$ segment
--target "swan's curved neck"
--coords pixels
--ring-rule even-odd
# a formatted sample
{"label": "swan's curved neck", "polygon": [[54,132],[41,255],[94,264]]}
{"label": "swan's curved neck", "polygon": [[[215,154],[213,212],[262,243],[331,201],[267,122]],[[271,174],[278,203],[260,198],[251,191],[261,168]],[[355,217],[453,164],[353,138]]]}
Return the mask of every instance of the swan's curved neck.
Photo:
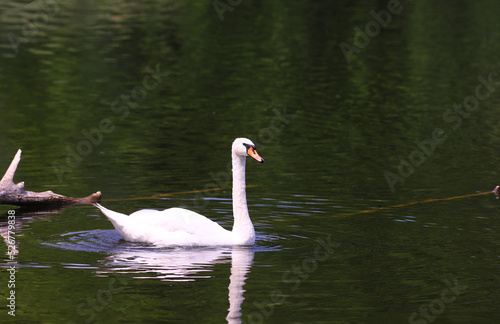
{"label": "swan's curved neck", "polygon": [[246,159],[244,156],[239,156],[233,153],[232,156],[232,163],[233,185],[232,191],[233,203],[233,211],[234,219],[233,232],[236,236],[247,244],[253,244],[255,239],[255,234],[253,225],[249,216],[246,197],[245,167]]}

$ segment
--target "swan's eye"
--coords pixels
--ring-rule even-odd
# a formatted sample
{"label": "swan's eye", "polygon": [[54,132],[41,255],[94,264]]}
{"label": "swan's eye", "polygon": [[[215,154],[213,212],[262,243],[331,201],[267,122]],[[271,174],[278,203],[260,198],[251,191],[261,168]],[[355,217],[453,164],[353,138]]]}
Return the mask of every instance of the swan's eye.
{"label": "swan's eye", "polygon": [[251,148],[254,152],[255,150],[255,146],[250,144],[243,143],[243,145],[245,146],[247,153]]}

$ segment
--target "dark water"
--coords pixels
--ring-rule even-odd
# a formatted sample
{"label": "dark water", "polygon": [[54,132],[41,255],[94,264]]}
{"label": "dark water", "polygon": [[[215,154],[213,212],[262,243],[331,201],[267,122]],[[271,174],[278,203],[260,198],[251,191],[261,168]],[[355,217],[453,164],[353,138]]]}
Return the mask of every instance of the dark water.
{"label": "dark water", "polygon": [[[247,163],[248,205],[257,233],[256,245],[248,248],[164,249],[124,242],[95,207],[80,205],[54,211],[32,211],[10,206],[0,207],[2,234],[6,240],[9,210],[14,210],[18,268],[15,277],[15,318],[3,307],[0,319],[22,323],[427,323],[490,323],[498,321],[500,250],[498,203],[493,195],[473,195],[490,190],[498,183],[500,48],[500,5],[493,1],[377,1],[219,1],[116,1],[38,0],[33,2],[4,1],[0,6],[0,172],[6,169],[18,148],[24,150],[15,180],[25,181],[27,190],[50,191],[82,198],[100,189],[106,207],[127,213],[143,208],[185,207],[200,212],[230,229],[232,222],[230,179],[227,170],[231,140],[243,136],[253,139],[266,163]],[[9,266],[3,266],[0,277],[0,296],[9,303]],[[426,200],[471,195],[447,200]]]}

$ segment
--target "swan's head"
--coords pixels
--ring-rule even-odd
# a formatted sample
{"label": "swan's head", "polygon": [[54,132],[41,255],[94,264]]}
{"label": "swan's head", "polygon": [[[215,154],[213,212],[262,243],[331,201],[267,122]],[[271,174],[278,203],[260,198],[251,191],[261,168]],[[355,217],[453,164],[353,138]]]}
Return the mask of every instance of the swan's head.
{"label": "swan's head", "polygon": [[256,150],[255,145],[252,141],[246,138],[236,138],[232,145],[232,150],[233,154],[235,154],[239,156],[245,156],[243,157],[249,156],[262,163],[264,162],[264,158],[260,157]]}

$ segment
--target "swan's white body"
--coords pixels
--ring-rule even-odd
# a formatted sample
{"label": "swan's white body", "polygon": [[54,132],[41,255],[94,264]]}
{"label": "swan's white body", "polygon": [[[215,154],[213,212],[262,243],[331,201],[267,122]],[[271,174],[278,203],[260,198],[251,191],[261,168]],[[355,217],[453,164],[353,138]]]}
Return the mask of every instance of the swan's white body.
{"label": "swan's white body", "polygon": [[255,231],[248,212],[246,197],[245,170],[246,156],[250,156],[260,162],[265,162],[255,151],[255,146],[249,139],[237,138],[232,144],[233,188],[232,192],[233,198],[233,205],[234,223],[232,231],[227,230],[204,216],[189,210],[178,208],[172,208],[161,211],[146,209],[127,215],[110,210],[98,204],[95,204],[112,223],[121,236],[127,241],[152,243],[163,246],[177,245],[200,246],[227,245],[253,245],[255,241]]}

